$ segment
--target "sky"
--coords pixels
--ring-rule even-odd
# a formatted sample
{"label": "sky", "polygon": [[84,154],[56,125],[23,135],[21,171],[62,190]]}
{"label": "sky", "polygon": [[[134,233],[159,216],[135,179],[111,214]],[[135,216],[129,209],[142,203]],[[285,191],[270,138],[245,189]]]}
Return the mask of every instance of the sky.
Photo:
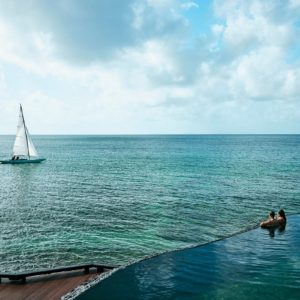
{"label": "sky", "polygon": [[0,0],[0,134],[15,134],[18,117],[19,104],[22,104],[28,128],[32,134],[227,134],[300,133],[300,0],[194,0],[26,0]]}

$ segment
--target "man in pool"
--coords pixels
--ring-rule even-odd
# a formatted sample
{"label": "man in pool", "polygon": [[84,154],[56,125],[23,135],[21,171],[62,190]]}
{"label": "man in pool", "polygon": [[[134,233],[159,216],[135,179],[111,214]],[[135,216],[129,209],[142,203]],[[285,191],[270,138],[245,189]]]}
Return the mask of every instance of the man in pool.
{"label": "man in pool", "polygon": [[273,211],[272,210],[269,214],[268,220],[261,222],[260,225],[262,228],[270,228],[278,225],[277,220],[276,218],[275,220],[275,212]]}
{"label": "man in pool", "polygon": [[270,212],[268,220],[261,222],[260,225],[263,228],[272,228],[280,226],[285,226],[286,224],[286,218],[285,213],[283,209],[280,209],[278,213],[278,215],[275,219],[275,212],[273,211]]}

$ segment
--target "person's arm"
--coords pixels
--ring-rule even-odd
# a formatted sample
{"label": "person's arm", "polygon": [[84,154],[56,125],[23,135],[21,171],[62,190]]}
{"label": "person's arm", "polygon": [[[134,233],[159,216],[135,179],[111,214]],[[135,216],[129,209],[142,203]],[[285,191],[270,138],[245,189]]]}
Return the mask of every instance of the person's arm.
{"label": "person's arm", "polygon": [[276,226],[280,225],[279,224],[278,220],[274,219],[270,220],[268,220],[261,223],[260,226],[263,228],[268,228]]}

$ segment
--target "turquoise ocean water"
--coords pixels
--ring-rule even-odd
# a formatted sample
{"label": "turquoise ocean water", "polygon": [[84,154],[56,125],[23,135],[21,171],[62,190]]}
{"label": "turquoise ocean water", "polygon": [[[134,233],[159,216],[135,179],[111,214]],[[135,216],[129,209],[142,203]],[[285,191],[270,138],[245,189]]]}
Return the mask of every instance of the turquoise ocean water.
{"label": "turquoise ocean water", "polygon": [[[32,136],[40,155],[47,158],[45,162],[35,165],[0,165],[0,263],[2,272],[40,269],[49,267],[70,265],[87,262],[97,262],[111,264],[123,264],[150,255],[191,245],[215,240],[256,224],[265,217],[270,209],[284,208],[287,213],[300,213],[300,135],[159,135],[155,136]],[[14,140],[14,136],[0,136],[0,158],[8,157]]]}

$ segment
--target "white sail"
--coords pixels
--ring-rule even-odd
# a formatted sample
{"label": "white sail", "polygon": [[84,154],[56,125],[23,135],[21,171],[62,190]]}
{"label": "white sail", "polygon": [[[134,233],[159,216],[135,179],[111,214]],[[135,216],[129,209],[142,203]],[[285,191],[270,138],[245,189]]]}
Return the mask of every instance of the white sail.
{"label": "white sail", "polygon": [[20,108],[19,119],[18,123],[16,136],[15,141],[13,148],[13,155],[18,156],[28,155],[28,148],[26,136],[25,127],[22,111],[21,106]]}
{"label": "white sail", "polygon": [[38,155],[37,151],[34,145],[30,136],[27,128],[26,127],[27,136],[28,144],[28,148],[29,156],[32,157],[37,157]]}
{"label": "white sail", "polygon": [[27,156],[29,157],[34,156],[38,156],[37,152],[31,139],[28,131],[26,127],[23,114],[22,108],[20,105],[19,122],[18,120],[17,132],[14,145],[13,148],[13,155],[16,156]]}

